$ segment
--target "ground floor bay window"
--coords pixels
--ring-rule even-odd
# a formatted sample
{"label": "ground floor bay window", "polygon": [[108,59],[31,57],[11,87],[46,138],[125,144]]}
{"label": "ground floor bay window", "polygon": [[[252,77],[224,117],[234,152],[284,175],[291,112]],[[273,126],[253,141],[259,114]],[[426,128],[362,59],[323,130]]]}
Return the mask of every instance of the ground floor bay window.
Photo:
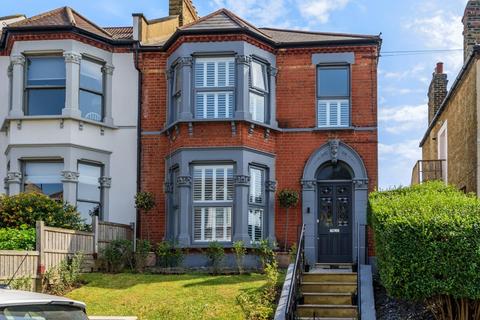
{"label": "ground floor bay window", "polygon": [[31,161],[23,162],[23,191],[28,193],[35,192],[44,194],[55,200],[63,201],[63,186],[61,173],[64,165],[63,162],[32,161]]}
{"label": "ground floor bay window", "polygon": [[77,189],[77,210],[85,220],[89,223],[93,216],[101,216],[102,210],[102,193],[100,183],[100,178],[102,175],[102,165],[80,162],[78,165],[78,175],[79,173]]}

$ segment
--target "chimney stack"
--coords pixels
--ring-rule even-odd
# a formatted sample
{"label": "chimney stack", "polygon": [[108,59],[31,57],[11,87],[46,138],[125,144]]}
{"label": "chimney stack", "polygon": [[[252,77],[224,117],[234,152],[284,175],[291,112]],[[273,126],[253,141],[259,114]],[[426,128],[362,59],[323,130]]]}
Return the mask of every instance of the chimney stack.
{"label": "chimney stack", "polygon": [[185,25],[195,21],[199,19],[199,17],[195,7],[192,2],[192,0],[169,0],[169,16],[179,16],[179,26]]}
{"label": "chimney stack", "polygon": [[466,61],[472,51],[474,46],[480,42],[480,0],[469,0],[466,6],[464,14],[462,21],[464,26],[463,37],[464,35],[464,61]]}
{"label": "chimney stack", "polygon": [[438,62],[436,66],[433,74],[431,83],[429,87],[428,96],[428,123],[430,124],[432,120],[445,98],[447,94],[447,86],[448,82],[447,78],[447,74],[444,73],[443,64],[442,62]]}

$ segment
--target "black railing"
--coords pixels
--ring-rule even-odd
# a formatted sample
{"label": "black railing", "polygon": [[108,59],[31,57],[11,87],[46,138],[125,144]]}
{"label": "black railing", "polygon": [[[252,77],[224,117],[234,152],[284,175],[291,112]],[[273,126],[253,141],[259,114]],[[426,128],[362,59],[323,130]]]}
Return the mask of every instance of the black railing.
{"label": "black railing", "polygon": [[300,233],[294,266],[287,300],[286,309],[286,320],[292,320],[296,319],[296,314],[297,306],[301,296],[300,291],[301,284],[302,278],[302,274],[305,269],[305,258],[304,256],[305,238],[304,234],[305,230],[305,225],[303,225]]}

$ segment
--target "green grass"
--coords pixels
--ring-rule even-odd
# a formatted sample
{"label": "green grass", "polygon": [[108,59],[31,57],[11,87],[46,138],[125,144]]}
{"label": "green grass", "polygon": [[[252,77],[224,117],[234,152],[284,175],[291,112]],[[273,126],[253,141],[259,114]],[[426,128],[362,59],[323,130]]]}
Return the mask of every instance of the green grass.
{"label": "green grass", "polygon": [[265,283],[265,277],[259,274],[226,276],[212,276],[200,274],[174,275],[118,274],[114,275],[93,273],[95,274],[85,274],[83,278],[87,284],[71,292],[67,296],[73,299],[82,301],[87,304],[87,311],[89,315],[116,316],[137,316],[139,320],[176,319],[223,319],[227,320],[243,319],[243,314],[236,300],[237,295],[244,290],[259,290]]}

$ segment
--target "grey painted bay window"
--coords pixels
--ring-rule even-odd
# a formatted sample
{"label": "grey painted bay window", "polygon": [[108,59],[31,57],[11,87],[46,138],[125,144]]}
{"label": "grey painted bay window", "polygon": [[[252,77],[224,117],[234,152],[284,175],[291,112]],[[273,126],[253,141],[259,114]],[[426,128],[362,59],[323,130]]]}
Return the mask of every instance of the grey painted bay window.
{"label": "grey painted bay window", "polygon": [[77,209],[83,219],[90,223],[93,216],[101,216],[102,206],[102,194],[99,180],[102,175],[102,166],[100,165],[80,162],[78,165],[78,172],[79,174],[78,178],[77,201]]}
{"label": "grey painted bay window", "polygon": [[79,103],[79,107],[82,117],[90,120],[99,121],[103,120],[104,83],[104,79],[102,70],[103,64],[97,62],[86,58],[83,58],[80,65],[80,80]]}
{"label": "grey painted bay window", "polygon": [[264,239],[264,216],[266,203],[265,188],[265,170],[257,167],[250,167],[250,173],[249,202],[248,217],[248,233],[253,244],[254,243]]}
{"label": "grey painted bay window", "polygon": [[233,184],[233,165],[208,165],[206,166],[194,166],[193,171],[193,218],[194,222],[193,231],[194,242],[201,242],[216,241],[227,242],[231,241],[232,233]]}
{"label": "grey painted bay window", "polygon": [[267,67],[265,64],[258,61],[254,59],[251,64],[250,73],[250,78],[249,107],[249,111],[251,114],[252,120],[260,122],[266,122],[266,111],[268,92],[268,84]]}
{"label": "grey painted bay window", "polygon": [[346,127],[350,126],[350,68],[347,66],[319,66],[317,70],[317,123],[318,127]]}
{"label": "grey painted bay window", "polygon": [[181,112],[182,96],[182,70],[180,65],[176,65],[173,69],[172,88],[172,96],[171,98],[173,110],[172,108],[172,121],[178,119]]}
{"label": "grey painted bay window", "polygon": [[195,118],[202,119],[219,119],[232,118],[234,110],[235,76],[235,61],[233,57],[213,57],[211,58],[196,58],[195,61],[194,81],[195,87]]}
{"label": "grey painted bay window", "polygon": [[33,56],[27,58],[27,65],[25,89],[26,106],[25,111],[25,115],[61,115],[65,104],[66,71],[64,57],[54,56]]}
{"label": "grey painted bay window", "polygon": [[63,169],[63,162],[31,161],[23,162],[23,191],[28,193],[33,192],[41,193],[46,195],[53,199],[63,201],[63,186],[61,173]]}

